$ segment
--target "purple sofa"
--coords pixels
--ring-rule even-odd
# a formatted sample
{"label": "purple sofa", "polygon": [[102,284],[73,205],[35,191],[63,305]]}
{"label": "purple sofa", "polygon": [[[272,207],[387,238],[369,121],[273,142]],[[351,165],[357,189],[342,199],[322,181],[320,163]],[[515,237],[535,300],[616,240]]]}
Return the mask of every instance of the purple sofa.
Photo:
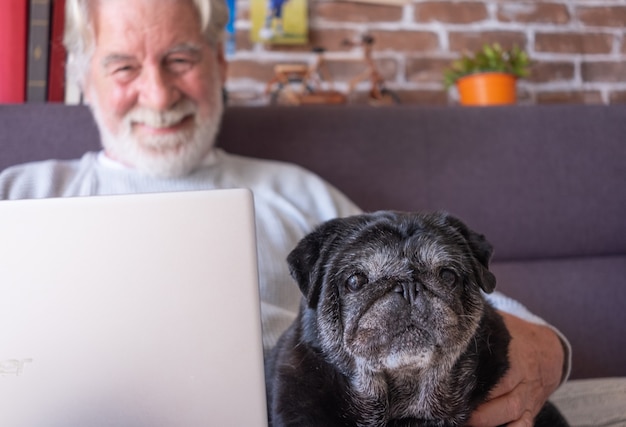
{"label": "purple sofa", "polygon": [[[626,376],[626,106],[522,106],[487,108],[436,107],[397,107],[383,108],[342,106],[334,107],[262,108],[228,108],[218,143],[231,152],[298,163],[314,171],[341,189],[364,209],[427,210],[448,210],[488,237],[495,247],[494,269],[500,290],[519,300],[566,334],[573,345],[573,378]],[[97,132],[86,106],[32,105],[0,105],[0,170],[17,163],[50,158],[76,158],[85,151],[99,149]]]}

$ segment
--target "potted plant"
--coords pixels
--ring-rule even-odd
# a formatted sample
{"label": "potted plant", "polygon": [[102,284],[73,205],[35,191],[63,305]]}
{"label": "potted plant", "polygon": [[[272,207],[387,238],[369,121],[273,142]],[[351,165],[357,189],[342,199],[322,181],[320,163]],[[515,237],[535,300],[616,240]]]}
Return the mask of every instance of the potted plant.
{"label": "potted plant", "polygon": [[516,102],[516,82],[517,78],[529,76],[530,63],[527,53],[517,46],[505,51],[498,43],[484,45],[481,50],[471,56],[465,55],[452,63],[450,67],[444,71],[444,84],[447,88],[456,85],[459,94],[460,104],[465,105],[480,105],[511,104]]}

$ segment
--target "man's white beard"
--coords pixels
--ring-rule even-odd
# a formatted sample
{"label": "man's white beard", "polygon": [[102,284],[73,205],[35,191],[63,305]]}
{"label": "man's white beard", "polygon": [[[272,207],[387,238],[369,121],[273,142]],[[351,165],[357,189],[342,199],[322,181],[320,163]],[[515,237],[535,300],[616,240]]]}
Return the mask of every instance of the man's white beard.
{"label": "man's white beard", "polygon": [[[200,117],[195,104],[186,97],[167,111],[159,112],[142,107],[135,107],[122,119],[120,131],[114,134],[108,129],[97,98],[93,92],[91,108],[99,128],[102,144],[108,156],[135,169],[144,174],[157,177],[179,177],[189,174],[200,165],[212,148],[220,125],[223,108],[221,97],[221,86],[216,84],[216,93],[212,93],[213,105],[207,117]],[[190,116],[194,119],[194,125],[173,134],[144,136],[140,137],[133,135],[132,128],[134,122],[157,128],[171,126]]]}

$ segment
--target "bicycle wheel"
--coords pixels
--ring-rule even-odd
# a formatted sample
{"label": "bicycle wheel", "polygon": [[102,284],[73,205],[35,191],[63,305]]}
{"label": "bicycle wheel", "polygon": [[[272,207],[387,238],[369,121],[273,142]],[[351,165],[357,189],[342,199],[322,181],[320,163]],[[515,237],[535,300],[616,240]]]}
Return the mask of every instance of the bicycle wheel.
{"label": "bicycle wheel", "polygon": [[302,95],[312,93],[313,89],[304,83],[303,79],[291,79],[286,83],[279,83],[274,91],[271,92],[270,97],[270,105],[299,105]]}
{"label": "bicycle wheel", "polygon": [[391,102],[389,103],[396,104],[400,104],[401,102],[399,95],[390,89],[384,88],[381,92],[383,98]]}
{"label": "bicycle wheel", "polygon": [[370,96],[370,103],[373,105],[391,105],[400,104],[401,102],[400,98],[397,93],[389,89],[383,87],[377,94],[371,93]]}

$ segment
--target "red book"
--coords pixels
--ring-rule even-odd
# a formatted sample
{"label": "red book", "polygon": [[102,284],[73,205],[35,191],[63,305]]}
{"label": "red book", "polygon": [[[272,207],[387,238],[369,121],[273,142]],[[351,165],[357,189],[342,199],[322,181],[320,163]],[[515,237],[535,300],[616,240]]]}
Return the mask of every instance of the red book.
{"label": "red book", "polygon": [[65,0],[53,0],[52,7],[52,22],[50,48],[49,73],[48,84],[48,102],[63,102],[65,97],[65,72],[66,52],[63,43],[65,12]]}
{"label": "red book", "polygon": [[28,0],[0,0],[0,103],[21,103],[25,101],[27,34],[27,22]]}

